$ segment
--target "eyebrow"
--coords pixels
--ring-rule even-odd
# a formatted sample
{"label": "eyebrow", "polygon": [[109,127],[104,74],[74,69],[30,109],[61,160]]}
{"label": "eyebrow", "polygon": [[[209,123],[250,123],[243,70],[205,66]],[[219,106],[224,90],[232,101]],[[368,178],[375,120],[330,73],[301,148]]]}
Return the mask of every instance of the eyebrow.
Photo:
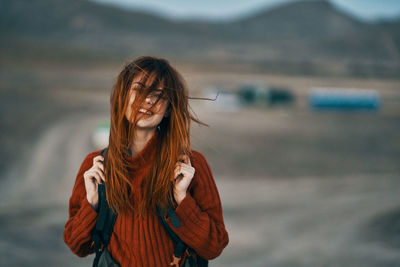
{"label": "eyebrow", "polygon": [[[138,84],[144,87],[146,86],[142,83],[140,82],[133,82],[133,84]],[[160,89],[156,89],[155,91],[163,91],[163,88],[158,88]]]}
{"label": "eyebrow", "polygon": [[142,86],[146,86],[142,83],[140,82],[133,82],[133,84],[138,84]]}

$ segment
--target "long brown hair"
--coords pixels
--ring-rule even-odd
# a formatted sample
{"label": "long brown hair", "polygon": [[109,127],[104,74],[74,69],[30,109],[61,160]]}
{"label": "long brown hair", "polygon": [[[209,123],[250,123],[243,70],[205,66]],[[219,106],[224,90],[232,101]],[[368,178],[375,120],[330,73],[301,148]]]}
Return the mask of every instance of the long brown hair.
{"label": "long brown hair", "polygon": [[[116,80],[110,99],[110,126],[109,145],[105,157],[105,167],[107,198],[110,208],[115,212],[121,213],[129,210],[138,209],[138,214],[143,215],[150,210],[154,212],[156,205],[165,208],[172,199],[172,187],[175,165],[181,154],[190,155],[190,124],[192,120],[200,124],[204,124],[189,112],[188,95],[188,89],[182,76],[165,59],[148,56],[143,56],[125,65]],[[145,181],[143,195],[141,203],[132,203],[130,196],[130,189],[132,185],[128,173],[129,163],[127,159],[128,150],[133,142],[135,125],[138,119],[137,115],[141,104],[149,93],[157,89],[161,84],[163,88],[162,95],[168,102],[168,116],[163,118],[157,129],[157,150],[149,174]],[[131,108],[131,118],[126,118],[125,114],[129,104],[129,98],[133,79],[141,75],[141,83],[145,85],[144,89],[136,92],[135,100]]]}

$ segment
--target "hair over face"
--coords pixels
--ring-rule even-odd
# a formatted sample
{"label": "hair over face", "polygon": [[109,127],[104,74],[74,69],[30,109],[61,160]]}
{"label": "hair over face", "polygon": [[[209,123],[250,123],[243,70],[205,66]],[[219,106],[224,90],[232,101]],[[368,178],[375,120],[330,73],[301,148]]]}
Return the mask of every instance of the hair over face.
{"label": "hair over face", "polygon": [[[190,124],[192,120],[200,124],[204,124],[192,115],[189,110],[188,98],[188,89],[182,76],[165,59],[149,56],[143,56],[125,65],[123,69],[119,74],[114,85],[110,100],[110,130],[108,150],[105,154],[105,164],[104,169],[107,180],[106,186],[107,192],[107,200],[111,209],[115,212],[121,213],[128,210],[137,209],[139,215],[143,215],[149,211],[154,211],[157,204],[165,208],[172,199],[172,184],[174,180],[174,173],[175,165],[181,154],[190,155]],[[128,151],[134,141],[134,134],[140,107],[148,94],[158,89],[159,87],[163,87],[162,94],[168,103],[168,116],[164,117],[157,128],[157,150],[149,174],[145,182],[143,196],[141,203],[132,203],[130,196],[130,190],[132,183],[128,173],[129,162],[127,161]],[[133,80],[140,78],[141,90],[136,90],[135,99],[131,107],[130,118],[126,118],[125,114],[128,107]]]}

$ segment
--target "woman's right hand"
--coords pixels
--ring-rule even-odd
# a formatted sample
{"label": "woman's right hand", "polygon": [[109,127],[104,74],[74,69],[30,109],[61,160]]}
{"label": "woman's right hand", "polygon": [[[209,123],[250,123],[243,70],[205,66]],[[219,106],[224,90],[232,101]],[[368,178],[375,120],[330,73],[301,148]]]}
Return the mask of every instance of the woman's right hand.
{"label": "woman's right hand", "polygon": [[93,166],[88,170],[84,173],[84,177],[85,185],[87,196],[87,200],[94,210],[97,210],[98,202],[98,184],[102,184],[102,179],[105,183],[104,167],[103,162],[104,158],[100,155],[93,158]]}

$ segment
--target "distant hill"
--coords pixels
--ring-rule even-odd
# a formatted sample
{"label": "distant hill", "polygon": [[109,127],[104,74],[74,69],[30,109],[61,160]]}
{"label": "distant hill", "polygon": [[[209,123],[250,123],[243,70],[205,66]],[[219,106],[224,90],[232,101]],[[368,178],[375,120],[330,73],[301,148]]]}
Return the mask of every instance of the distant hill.
{"label": "distant hill", "polygon": [[86,0],[42,0],[38,1],[22,0],[0,0],[0,29],[2,41],[0,45],[0,54],[5,60],[20,56],[22,51],[28,61],[30,57],[55,58],[62,60],[65,53],[67,60],[77,55],[77,60],[98,60],[114,58],[120,60],[130,55],[151,54],[161,55],[181,61],[190,61],[200,64],[218,66],[218,64],[238,69],[246,68],[250,71],[279,72],[318,75],[349,75],[400,78],[400,20],[383,22],[373,24],[362,22],[338,9],[328,1],[319,0],[299,1],[260,11],[248,17],[231,22],[211,23],[192,21],[173,21],[149,13],[132,11],[104,5]]}
{"label": "distant hill", "polygon": [[[299,1],[257,13],[253,16],[233,23],[233,29],[237,29],[236,34],[243,34],[252,40],[269,42],[273,44],[281,44],[292,45],[294,49],[306,45],[312,49],[319,48],[336,54],[334,49],[327,49],[327,45],[333,48],[331,44],[338,44],[355,49],[354,45],[358,46],[356,51],[363,50],[361,46],[363,41],[375,42],[374,34],[377,34],[370,26],[361,22],[338,10],[329,1]],[[339,54],[344,52],[342,49]]]}
{"label": "distant hill", "polygon": [[399,18],[396,20],[386,21],[382,21],[377,24],[377,25],[381,30],[382,31],[386,32],[386,33],[391,39],[392,37],[394,42],[397,47],[400,47],[400,15]]}
{"label": "distant hill", "polygon": [[84,0],[76,0],[72,1],[62,0],[41,0],[37,1],[23,0],[1,0],[0,19],[1,23],[0,25],[2,32],[10,34],[17,33],[44,37],[48,35],[52,37],[60,37],[56,34],[66,34],[70,35],[86,33],[103,32],[145,32],[140,24],[149,26],[154,30],[160,27],[171,27],[173,23],[159,17],[147,13],[128,11],[122,9],[100,5],[90,1]]}

